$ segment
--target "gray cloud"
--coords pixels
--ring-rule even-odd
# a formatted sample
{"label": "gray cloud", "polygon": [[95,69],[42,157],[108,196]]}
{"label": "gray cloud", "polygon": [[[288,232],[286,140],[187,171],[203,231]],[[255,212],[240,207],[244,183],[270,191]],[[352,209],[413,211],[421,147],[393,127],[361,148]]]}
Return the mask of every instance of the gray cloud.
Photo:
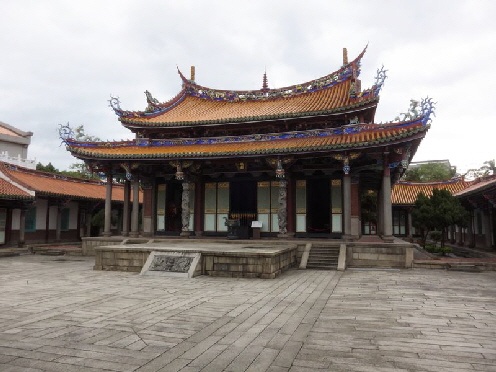
{"label": "gray cloud", "polygon": [[143,91],[150,90],[159,100],[166,101],[181,89],[176,65],[188,76],[190,64],[197,67],[197,82],[203,85],[227,89],[256,89],[261,87],[263,73],[266,68],[270,87],[285,86],[318,77],[333,71],[341,65],[342,48],[346,46],[352,59],[369,43],[362,67],[363,87],[372,86],[376,68],[384,64],[389,73],[376,117],[377,121],[390,120],[407,109],[410,98],[433,97],[438,103],[437,116],[415,159],[447,158],[460,167],[476,166],[494,157],[492,117],[492,88],[495,79],[492,67],[496,51],[496,27],[491,17],[496,13],[496,3],[492,1],[367,1],[339,2],[308,0],[304,2],[291,0],[281,1],[162,1],[22,1],[1,2],[0,10],[5,17],[0,25],[0,41],[4,51],[0,60],[0,120],[34,133],[29,156],[64,169],[75,161],[60,145],[56,128],[58,124],[84,125],[88,133],[104,139],[132,138],[132,134],[120,125],[107,103],[110,94],[119,95],[124,109],[139,110],[146,107]]}

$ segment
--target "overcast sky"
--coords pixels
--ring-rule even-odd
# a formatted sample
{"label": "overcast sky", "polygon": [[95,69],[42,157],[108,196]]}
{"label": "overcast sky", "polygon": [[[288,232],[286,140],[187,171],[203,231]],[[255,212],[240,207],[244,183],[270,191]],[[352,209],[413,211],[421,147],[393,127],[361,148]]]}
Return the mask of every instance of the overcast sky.
{"label": "overcast sky", "polygon": [[133,134],[121,126],[107,102],[111,94],[119,97],[124,110],[144,110],[146,106],[144,91],[149,90],[161,103],[171,98],[182,88],[176,65],[189,77],[190,65],[196,65],[196,83],[214,88],[247,90],[261,88],[263,72],[267,71],[269,87],[275,88],[304,82],[333,72],[342,65],[342,48],[346,46],[351,61],[369,44],[362,62],[362,88],[369,88],[373,83],[377,68],[383,66],[389,71],[376,114],[376,122],[389,121],[408,109],[410,100],[430,96],[437,102],[436,116],[413,161],[448,159],[461,170],[481,166],[483,162],[496,157],[495,142],[496,127],[494,95],[496,48],[496,1],[427,0],[403,1],[256,0],[162,1],[128,0],[110,1],[0,0],[0,40],[2,47],[0,62],[0,120],[23,130],[34,132],[28,156],[45,164],[50,162],[60,169],[66,169],[76,161],[60,144],[57,127],[68,122],[73,127],[83,124],[87,134],[110,140],[133,139]]}

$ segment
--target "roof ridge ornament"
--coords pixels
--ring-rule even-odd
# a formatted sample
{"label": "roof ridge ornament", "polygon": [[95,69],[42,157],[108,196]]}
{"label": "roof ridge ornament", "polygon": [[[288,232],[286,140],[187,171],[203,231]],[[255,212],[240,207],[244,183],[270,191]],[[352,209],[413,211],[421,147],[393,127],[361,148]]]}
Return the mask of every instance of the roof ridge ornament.
{"label": "roof ridge ornament", "polygon": [[159,109],[160,102],[155,98],[152,95],[147,89],[144,93],[145,93],[148,105],[146,109],[144,110],[147,112],[153,112],[158,109]]}

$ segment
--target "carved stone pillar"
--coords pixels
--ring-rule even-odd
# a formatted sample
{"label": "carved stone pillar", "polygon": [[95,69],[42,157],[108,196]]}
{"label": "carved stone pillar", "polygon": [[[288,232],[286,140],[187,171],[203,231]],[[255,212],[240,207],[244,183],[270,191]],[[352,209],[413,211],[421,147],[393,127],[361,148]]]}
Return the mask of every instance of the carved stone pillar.
{"label": "carved stone pillar", "polygon": [[344,230],[343,239],[347,240],[351,240],[351,182],[351,178],[348,169],[348,173],[343,174],[343,226]]}
{"label": "carved stone pillar", "polygon": [[279,207],[278,211],[279,237],[287,237],[287,191],[288,181],[282,178],[279,182],[279,196],[278,201]]}
{"label": "carved stone pillar", "polygon": [[135,174],[133,181],[133,195],[132,206],[131,227],[131,231],[129,234],[130,237],[139,237],[139,176]]}
{"label": "carved stone pillar", "polygon": [[109,170],[109,172],[107,175],[106,193],[105,206],[105,212],[104,229],[103,236],[107,237],[111,236],[111,211],[112,193],[113,179],[112,174]]}
{"label": "carved stone pillar", "polygon": [[129,212],[130,208],[130,195],[131,183],[130,181],[126,179],[124,183],[124,192],[123,209],[122,230],[122,235],[124,236],[128,236],[129,234],[129,220],[130,216]]}
{"label": "carved stone pillar", "polygon": [[190,235],[189,227],[190,213],[190,183],[186,181],[183,181],[182,186],[183,188],[182,193],[182,197],[181,208],[182,210],[181,214],[182,228],[180,235],[184,237],[189,237]]}
{"label": "carved stone pillar", "polygon": [[287,233],[288,237],[294,237],[295,233],[295,226],[296,222],[295,220],[296,214],[295,207],[296,209],[295,202],[295,188],[296,184],[294,179],[288,179],[287,196]]}

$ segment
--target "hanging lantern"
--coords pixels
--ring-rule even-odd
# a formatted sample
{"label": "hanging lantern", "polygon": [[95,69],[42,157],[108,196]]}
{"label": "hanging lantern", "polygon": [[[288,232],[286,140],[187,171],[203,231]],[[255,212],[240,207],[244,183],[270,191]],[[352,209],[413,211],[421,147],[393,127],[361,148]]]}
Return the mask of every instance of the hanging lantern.
{"label": "hanging lantern", "polygon": [[176,180],[184,180],[184,172],[182,171],[182,167],[180,162],[178,162],[177,169],[175,176]]}
{"label": "hanging lantern", "polygon": [[281,160],[279,159],[277,163],[276,176],[278,178],[285,178],[285,170],[283,169]]}

